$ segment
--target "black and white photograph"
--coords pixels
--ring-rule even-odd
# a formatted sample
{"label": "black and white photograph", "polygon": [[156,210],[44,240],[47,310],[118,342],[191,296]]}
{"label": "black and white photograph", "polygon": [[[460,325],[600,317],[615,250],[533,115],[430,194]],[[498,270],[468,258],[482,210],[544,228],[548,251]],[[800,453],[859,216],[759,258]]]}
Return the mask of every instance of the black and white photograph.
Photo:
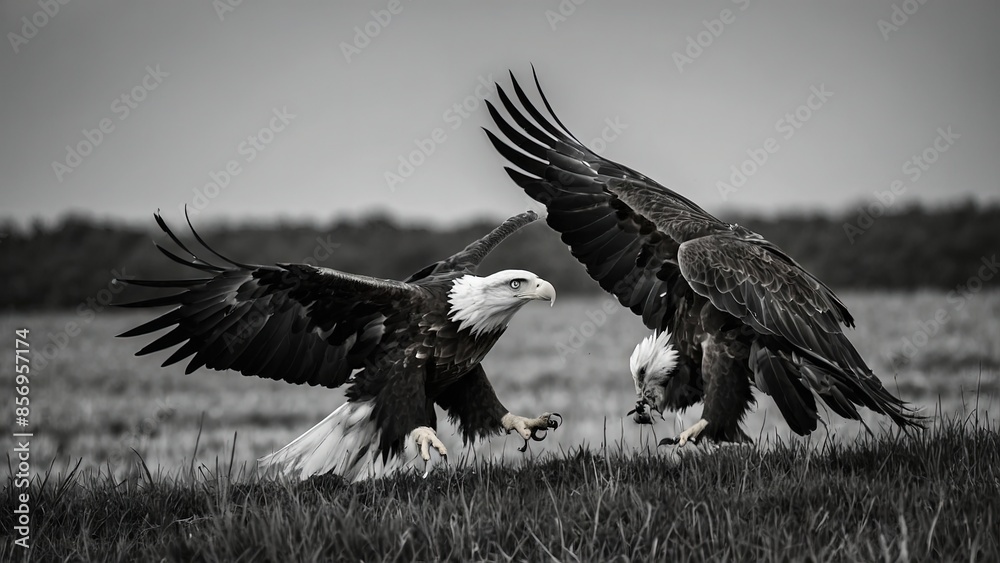
{"label": "black and white photograph", "polygon": [[427,2],[25,0],[0,3],[0,280],[0,443],[7,466],[0,502],[0,561],[997,561],[1000,553],[1000,3],[989,0],[766,1],[762,0]]}

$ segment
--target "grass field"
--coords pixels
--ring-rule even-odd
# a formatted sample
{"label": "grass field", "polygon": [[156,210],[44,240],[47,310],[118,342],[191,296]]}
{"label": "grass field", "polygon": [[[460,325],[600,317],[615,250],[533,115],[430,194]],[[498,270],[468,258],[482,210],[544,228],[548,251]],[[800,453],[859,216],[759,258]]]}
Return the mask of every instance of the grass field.
{"label": "grass field", "polygon": [[[528,465],[489,461],[458,471],[439,471],[424,479],[412,474],[351,485],[331,476],[302,483],[273,482],[222,468],[151,473],[135,480],[118,481],[106,474],[75,474],[34,487],[33,549],[27,553],[6,540],[0,546],[0,559],[132,561],[415,561],[828,561],[996,561],[1000,556],[997,529],[1000,506],[1000,442],[996,429],[944,422],[916,437],[884,436],[813,448],[803,444],[777,445],[770,448],[731,447],[676,463],[663,456],[582,450],[548,455]],[[5,494],[0,521],[9,530],[15,503]]]}
{"label": "grass field", "polygon": [[[47,487],[35,495],[34,558],[171,559],[326,559],[336,555],[365,560],[472,559],[558,560],[752,558],[810,557],[821,559],[996,559],[999,500],[997,417],[1000,412],[1000,294],[984,292],[957,299],[942,293],[843,295],[859,326],[849,335],[884,382],[908,400],[949,421],[918,437],[900,437],[876,417],[867,422],[876,434],[868,437],[860,424],[832,418],[826,429],[806,439],[791,437],[772,404],[763,397],[745,426],[759,446],[684,454],[653,446],[658,438],[680,431],[672,419],[642,429],[622,417],[635,401],[626,358],[645,331],[629,312],[604,305],[604,299],[562,299],[551,309],[534,303],[521,312],[485,364],[501,399],[517,414],[560,411],[566,424],[521,455],[519,440],[502,436],[464,451],[452,427],[440,431],[453,456],[453,467],[423,480],[413,475],[350,487],[330,478],[294,485],[258,481],[252,461],[289,441],[341,404],[343,394],[202,370],[185,377],[182,367],[158,368],[167,353],[141,358],[131,356],[145,341],[111,338],[149,316],[101,311],[92,316],[72,313],[1,317],[0,328],[10,337],[0,361],[13,366],[13,330],[29,327],[35,360],[31,382],[31,464],[36,474],[54,465]],[[13,492],[8,481],[0,523],[9,535]],[[14,420],[13,401],[3,400],[0,412],[4,429]],[[23,554],[5,539],[0,560]],[[56,477],[80,461],[80,469],[70,479]],[[12,452],[10,432],[3,432],[4,451]],[[683,417],[686,424],[701,411],[697,407]]]}

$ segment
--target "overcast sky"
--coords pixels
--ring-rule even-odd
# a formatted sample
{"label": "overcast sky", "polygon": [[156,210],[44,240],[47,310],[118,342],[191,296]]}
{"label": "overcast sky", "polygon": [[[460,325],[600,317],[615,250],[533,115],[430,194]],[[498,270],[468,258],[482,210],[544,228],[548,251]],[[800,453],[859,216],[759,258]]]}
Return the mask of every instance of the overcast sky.
{"label": "overcast sky", "polygon": [[[6,40],[0,50],[0,168],[3,185],[0,219],[55,218],[71,210],[138,223],[159,207],[171,216],[186,202],[208,219],[328,219],[383,209],[405,219],[453,224],[474,217],[504,217],[529,207],[480,129],[491,120],[479,98],[496,99],[491,83],[509,84],[507,68],[529,83],[532,62],[560,118],[581,139],[715,211],[842,210],[896,187],[896,202],[943,202],[966,198],[1000,201],[1000,4],[994,1],[893,0],[840,2],[783,2],[746,0],[618,2],[555,0],[516,2],[282,2],[207,0],[181,2],[52,0],[59,12],[43,2],[2,2],[0,24]],[[740,186],[733,167],[750,172]]]}

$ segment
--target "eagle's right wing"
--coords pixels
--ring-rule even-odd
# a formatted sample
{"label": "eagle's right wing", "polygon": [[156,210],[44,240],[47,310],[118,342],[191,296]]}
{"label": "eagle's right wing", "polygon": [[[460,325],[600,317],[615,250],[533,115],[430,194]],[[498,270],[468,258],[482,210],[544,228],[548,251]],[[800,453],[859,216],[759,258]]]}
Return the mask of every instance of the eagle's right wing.
{"label": "eagle's right wing", "polygon": [[457,273],[457,272],[474,274],[485,257],[497,246],[507,238],[525,226],[537,220],[537,214],[533,211],[529,211],[510,217],[483,237],[469,244],[462,250],[450,257],[431,264],[409,276],[405,281],[412,283],[435,275]]}
{"label": "eagle's right wing", "polygon": [[124,307],[175,306],[172,310],[119,336],[125,337],[140,336],[173,327],[136,353],[141,356],[181,344],[163,363],[164,367],[193,356],[184,370],[189,373],[202,366],[218,370],[233,369],[241,373],[294,383],[336,387],[344,383],[354,370],[363,366],[363,359],[379,344],[384,334],[391,332],[394,323],[405,322],[405,313],[421,301],[423,290],[413,284],[356,275],[304,264],[254,265],[236,263],[215,252],[191,229],[198,242],[229,264],[223,267],[202,260],[189,251],[156,214],[158,225],[190,259],[182,258],[157,244],[157,248],[171,260],[206,273],[205,277],[180,280],[117,280],[129,285],[182,291],[130,303],[118,303]]}
{"label": "eagle's right wing", "polygon": [[679,263],[682,273],[696,292],[708,298],[715,307],[736,317],[761,336],[750,350],[758,387],[772,396],[793,428],[795,415],[809,410],[789,408],[784,401],[795,401],[795,395],[808,399],[808,393],[780,392],[790,384],[804,390],[796,377],[787,375],[786,365],[794,365],[810,381],[811,386],[836,413],[849,418],[861,418],[852,404],[862,405],[889,416],[900,425],[912,425],[918,422],[904,402],[888,392],[844,333],[844,326],[853,326],[853,319],[839,298],[827,287],[767,241],[742,239],[731,235],[712,235],[682,243],[679,252]]}

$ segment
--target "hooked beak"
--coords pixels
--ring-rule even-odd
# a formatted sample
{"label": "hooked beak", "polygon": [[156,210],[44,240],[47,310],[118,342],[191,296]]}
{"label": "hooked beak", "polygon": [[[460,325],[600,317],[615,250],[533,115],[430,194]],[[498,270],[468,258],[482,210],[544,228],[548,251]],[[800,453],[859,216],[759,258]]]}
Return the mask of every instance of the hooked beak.
{"label": "hooked beak", "polygon": [[649,397],[640,395],[641,398],[637,400],[635,408],[628,412],[626,416],[633,415],[633,420],[639,424],[654,424],[654,413],[664,419],[663,410],[653,401],[651,401]]}
{"label": "hooked beak", "polygon": [[522,297],[535,300],[546,300],[550,301],[550,306],[553,305],[556,299],[556,292],[552,284],[540,278],[536,280],[535,287],[531,290],[524,293]]}
{"label": "hooked beak", "polygon": [[638,424],[653,424],[653,419],[649,410],[650,406],[645,399],[641,399],[636,402],[636,406],[626,414],[626,416],[633,415],[633,420]]}

